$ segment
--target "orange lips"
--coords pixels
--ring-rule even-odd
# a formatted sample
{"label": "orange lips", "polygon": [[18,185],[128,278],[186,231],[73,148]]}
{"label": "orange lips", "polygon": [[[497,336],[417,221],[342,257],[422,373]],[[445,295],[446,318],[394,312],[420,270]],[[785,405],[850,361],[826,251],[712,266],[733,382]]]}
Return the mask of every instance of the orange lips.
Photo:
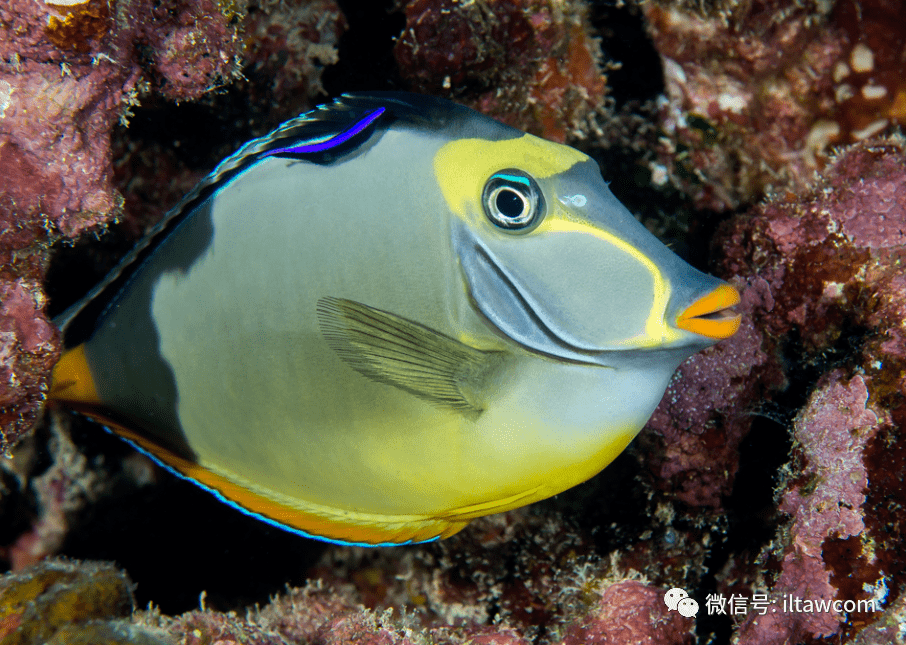
{"label": "orange lips", "polygon": [[678,316],[676,323],[677,327],[706,337],[718,340],[728,338],[737,332],[742,317],[730,308],[740,302],[740,297],[738,291],[728,284],[724,284],[697,300]]}

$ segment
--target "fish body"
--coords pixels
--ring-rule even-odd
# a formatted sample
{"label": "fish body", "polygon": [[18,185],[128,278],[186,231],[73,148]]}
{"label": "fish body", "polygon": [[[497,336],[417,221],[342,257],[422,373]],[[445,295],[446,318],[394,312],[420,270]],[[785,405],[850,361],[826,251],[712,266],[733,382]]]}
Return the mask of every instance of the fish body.
{"label": "fish body", "polygon": [[473,518],[532,503],[585,481],[611,462],[646,423],[679,363],[696,351],[735,332],[740,318],[728,310],[739,298],[732,286],[690,268],[640,225],[610,192],[593,160],[571,148],[541,140],[441,99],[396,93],[346,96],[300,117],[242,148],[205,179],[87,300],[59,320],[69,349],[55,371],[51,397],[104,423],[164,464],[248,513],[313,538],[366,545],[420,542],[454,534]]}

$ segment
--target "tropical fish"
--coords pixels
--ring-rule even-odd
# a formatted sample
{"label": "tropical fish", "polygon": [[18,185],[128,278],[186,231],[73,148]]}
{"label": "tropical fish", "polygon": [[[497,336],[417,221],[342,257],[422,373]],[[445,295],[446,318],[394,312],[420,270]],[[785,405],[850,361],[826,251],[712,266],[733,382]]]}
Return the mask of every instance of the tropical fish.
{"label": "tropical fish", "polygon": [[310,538],[366,545],[406,544],[444,538],[462,529],[471,519],[530,504],[582,483],[603,469],[625,448],[651,415],[677,366],[690,355],[738,330],[737,290],[690,267],[647,231],[612,194],[592,159],[573,148],[539,139],[446,100],[403,93],[352,94],[293,119],[227,158],[183,200],[88,298],[59,318],[67,349],[54,372],[50,397],[95,419],[179,475],[188,478],[244,512]]}

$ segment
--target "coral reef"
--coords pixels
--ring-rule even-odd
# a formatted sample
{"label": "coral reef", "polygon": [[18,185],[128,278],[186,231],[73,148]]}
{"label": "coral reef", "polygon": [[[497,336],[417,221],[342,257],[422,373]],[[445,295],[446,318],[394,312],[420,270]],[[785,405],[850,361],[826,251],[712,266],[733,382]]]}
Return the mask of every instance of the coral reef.
{"label": "coral reef", "polygon": [[597,607],[580,623],[569,627],[561,645],[587,645],[628,642],[644,645],[661,645],[692,643],[691,622],[677,613],[670,613],[665,603],[663,590],[632,580],[615,583],[606,588]]}
{"label": "coral reef", "polygon": [[[82,643],[104,635],[114,643],[188,643],[238,642],[265,645],[296,643],[402,645],[527,645],[540,641],[562,645],[600,645],[625,642],[659,645],[691,643],[694,621],[666,608],[663,589],[629,576],[602,577],[603,565],[574,552],[589,546],[543,516],[524,513],[480,520],[464,538],[409,551],[368,551],[344,547],[326,558],[313,573],[323,573],[332,581],[314,580],[303,588],[289,589],[265,605],[242,614],[207,609],[203,594],[198,609],[171,618],[152,607],[126,618],[132,604],[128,579],[110,566],[91,563],[73,564],[52,561],[0,578],[0,643],[27,644],[55,635],[47,643]],[[514,557],[522,573],[507,587],[500,586],[500,577]],[[497,603],[499,613],[491,625],[488,612]],[[74,597],[82,598],[80,605],[71,604]],[[41,623],[42,616],[56,617]]]}
{"label": "coral reef", "polygon": [[[138,236],[218,161],[248,138],[311,106],[310,96],[320,90],[320,70],[334,59],[344,19],[333,1],[259,2],[206,0],[118,0],[62,0],[58,3],[11,0],[0,7],[0,232],[0,453],[5,453],[37,420],[49,371],[58,355],[58,338],[45,313],[46,298],[42,289],[50,246],[61,239],[70,240],[87,231],[97,232],[122,215],[126,204],[126,235]],[[232,140],[223,137],[222,148],[191,164],[175,153],[180,129],[170,124],[152,143],[140,127],[133,138],[121,127],[134,117],[139,102],[193,101],[242,76],[243,64],[249,79],[243,90],[254,95],[260,110],[238,119],[247,126]]]}
{"label": "coral reef", "polygon": [[[191,644],[230,640],[266,645],[288,642],[307,642],[340,645],[356,643],[363,645],[420,645],[425,642],[440,645],[527,645],[536,641],[521,635],[512,627],[469,625],[423,628],[409,615],[397,616],[391,608],[380,613],[348,602],[341,592],[316,585],[290,591],[256,613],[252,620],[211,612],[191,612],[173,620],[151,615],[138,617],[139,622],[167,630],[177,640]],[[605,645],[611,643],[633,642],[642,645],[679,645],[692,642],[689,628],[692,622],[674,613],[668,617],[662,591],[637,581],[615,582],[597,595],[597,601],[583,618],[568,627],[562,640],[552,641],[562,645]]]}
{"label": "coral reef", "polygon": [[[740,643],[781,643],[800,639],[857,634],[866,625],[886,620],[878,613],[900,597],[906,574],[906,562],[899,554],[904,509],[901,482],[906,473],[902,435],[906,394],[903,365],[904,339],[901,325],[906,316],[906,294],[900,268],[904,252],[906,212],[906,155],[901,139],[860,143],[833,158],[820,183],[803,198],[773,201],[728,223],[721,236],[724,267],[733,274],[756,275],[767,283],[774,298],[752,312],[752,318],[767,336],[798,345],[820,374],[815,389],[793,423],[793,457],[778,491],[780,512],[790,517],[759,558],[777,573],[763,581],[748,580],[750,596],[759,584],[769,589],[775,602],[792,598],[834,601],[876,600],[877,614],[857,605],[821,613],[774,612],[745,619],[739,629]],[[733,585],[738,589],[741,577],[733,573]]]}
{"label": "coral reef", "polygon": [[325,67],[338,61],[338,46],[340,37],[346,28],[346,20],[334,0],[316,0],[288,2],[264,0],[257,11],[250,12],[243,26],[247,45],[243,74],[249,79],[250,100],[270,104],[272,111],[264,125],[265,130],[312,107],[311,98],[325,93],[320,75]]}
{"label": "coral reef", "polygon": [[[236,563],[279,549],[312,550],[309,560],[276,554],[267,574],[281,582],[261,596],[213,592],[192,611],[133,610],[132,593],[188,585],[184,558],[164,552],[155,588],[126,565],[139,587],[110,565],[39,560],[67,549],[67,535],[92,525],[76,520],[109,492],[168,477],[142,457],[91,453],[55,414],[42,433],[12,448],[38,417],[47,375],[58,354],[58,334],[45,315],[44,279],[50,245],[124,216],[126,239],[139,235],[223,156],[247,139],[309,106],[322,85],[322,70],[342,55],[343,14],[332,0],[286,1],[143,0],[38,2],[12,0],[0,8],[0,451],[11,454],[0,474],[0,555],[14,572],[0,578],[0,643],[372,643],[384,645],[567,645],[615,643],[882,643],[906,641],[906,557],[901,553],[906,523],[906,330],[906,154],[902,140],[877,136],[906,120],[904,4],[893,0],[639,2],[666,77],[652,181],[681,188],[697,206],[722,211],[770,198],[722,223],[712,241],[713,268],[741,289],[744,321],[738,335],[683,363],[644,433],[625,456],[595,481],[544,503],[478,521],[448,541],[393,550],[313,545],[300,538],[238,532],[217,556],[223,576],[252,575]],[[605,66],[586,2],[413,0],[396,5],[407,25],[385,52],[412,89],[448,96],[548,138],[602,144],[599,128],[611,113]],[[186,548],[187,536],[207,547],[234,529],[217,523],[205,534],[167,506],[150,520],[179,547],[128,541],[147,526],[102,539],[89,533],[80,539],[110,549],[98,558],[147,557],[146,549]],[[701,607],[689,618],[665,606],[664,592],[684,588]],[[783,605],[795,599],[841,603],[825,611],[796,612]],[[722,613],[711,596],[737,599]],[[689,238],[708,230],[703,216]],[[309,583],[280,592],[288,579]],[[104,527],[132,521],[119,513]],[[752,461],[776,464],[751,473]]]}
{"label": "coral reef", "polygon": [[[43,278],[42,259],[38,256],[44,251],[21,249],[23,257],[19,259],[17,244],[13,241],[10,248],[0,249],[0,361],[0,455],[7,454],[16,439],[30,429],[38,419],[47,375],[59,356],[57,331],[44,314],[44,297],[41,283]],[[0,243],[5,243],[6,232],[17,229],[2,222],[3,230],[0,234]]]}
{"label": "coral reef", "polygon": [[731,209],[757,199],[764,191],[803,190],[824,162],[829,145],[857,141],[880,133],[893,123],[906,123],[902,69],[905,38],[903,3],[880,0],[843,0],[839,2],[770,0],[713,3],[708,11],[652,0],[642,3],[656,47],[662,56],[667,94],[660,111],[663,134],[659,159],[652,168],[694,197],[697,206],[716,210]]}
{"label": "coral reef", "polygon": [[[863,555],[862,547],[872,541],[863,519],[863,507],[868,480],[865,451],[882,421],[867,407],[868,393],[864,379],[859,375],[846,382],[840,369],[827,375],[797,419],[794,428],[798,465],[796,477],[783,494],[779,509],[793,519],[785,533],[782,549],[778,544],[776,556],[780,561],[781,572],[771,587],[774,597],[809,599],[816,601],[856,601],[874,598],[874,591],[887,586],[876,557]],[[848,618],[836,611],[801,613],[786,611],[749,616],[739,629],[739,643],[777,644],[837,634],[843,622],[873,618],[850,609]],[[876,600],[885,601],[886,593]]]}
{"label": "coral reef", "polygon": [[36,464],[40,459],[37,440],[23,441],[14,448],[13,459],[0,462],[0,466],[11,471],[17,464],[22,466],[14,471],[19,491],[32,493],[36,502],[37,513],[30,519],[29,530],[23,532],[8,546],[0,546],[0,553],[10,564],[12,570],[19,571],[59,552],[70,526],[71,517],[89,503],[99,498],[107,490],[106,472],[89,466],[87,459],[73,443],[61,418],[62,413],[55,413],[49,426],[50,436],[45,445],[51,466],[39,474],[34,472]]}
{"label": "coral reef", "polygon": [[0,82],[6,89],[0,133],[5,141],[3,167],[7,169],[3,211],[24,221],[41,216],[48,226],[69,238],[110,218],[122,203],[111,183],[110,131],[135,100],[142,76],[166,96],[180,101],[196,97],[237,72],[241,44],[231,23],[234,14],[211,0],[195,3],[124,2],[117,5],[118,12],[112,12],[107,3],[97,0],[59,5],[15,0],[0,10],[0,26],[4,35],[0,57],[3,61]]}
{"label": "coral reef", "polygon": [[654,476],[656,487],[666,495],[691,506],[719,508],[723,499],[731,493],[739,459],[738,450],[752,423],[751,408],[771,391],[780,389],[785,383],[781,367],[773,351],[774,345],[755,324],[751,316],[756,309],[771,308],[771,290],[762,278],[753,277],[736,282],[743,298],[737,309],[744,316],[741,328],[734,337],[694,356],[681,365],[647,426],[647,431],[639,439],[646,447],[643,460]]}
{"label": "coral reef", "polygon": [[402,76],[409,81],[413,90],[445,96],[468,105],[513,126],[555,141],[583,138],[597,129],[596,120],[606,116],[606,77],[603,73],[599,45],[592,36],[584,3],[573,0],[554,2],[547,0],[499,0],[467,3],[456,0],[413,0],[405,4],[406,26],[394,49]]}
{"label": "coral reef", "polygon": [[[902,225],[906,214],[902,139],[871,141],[844,150],[824,172],[821,183],[800,199],[776,199],[756,209],[752,215],[732,219],[718,241],[723,257],[720,263],[729,274],[743,275],[757,269],[757,275],[768,284],[773,299],[752,313],[755,323],[776,339],[795,331],[808,349],[814,351],[837,343],[842,335],[855,328],[876,330],[865,339],[871,346],[862,366],[868,374],[881,377],[874,359],[902,360],[900,323],[903,311],[899,309],[901,288],[897,262],[906,238]],[[888,388],[896,388],[896,370],[884,370],[884,375],[894,377]]]}
{"label": "coral reef", "polygon": [[146,629],[133,625],[127,620],[133,608],[131,584],[126,576],[111,565],[102,563],[70,563],[63,561],[47,561],[16,574],[0,577],[0,642],[4,645],[85,645],[92,643],[147,645],[165,645],[163,641]]}

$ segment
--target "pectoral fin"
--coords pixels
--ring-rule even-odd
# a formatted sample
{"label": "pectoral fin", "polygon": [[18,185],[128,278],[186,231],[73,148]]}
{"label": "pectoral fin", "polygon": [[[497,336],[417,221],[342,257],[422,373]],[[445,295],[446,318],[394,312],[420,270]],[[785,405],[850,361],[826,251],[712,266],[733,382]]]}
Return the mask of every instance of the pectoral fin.
{"label": "pectoral fin", "polygon": [[370,379],[394,386],[435,404],[471,414],[480,413],[485,408],[488,382],[504,360],[505,352],[478,350],[420,324],[351,300],[326,297],[318,300],[317,313],[322,332],[329,346],[351,367]]}

